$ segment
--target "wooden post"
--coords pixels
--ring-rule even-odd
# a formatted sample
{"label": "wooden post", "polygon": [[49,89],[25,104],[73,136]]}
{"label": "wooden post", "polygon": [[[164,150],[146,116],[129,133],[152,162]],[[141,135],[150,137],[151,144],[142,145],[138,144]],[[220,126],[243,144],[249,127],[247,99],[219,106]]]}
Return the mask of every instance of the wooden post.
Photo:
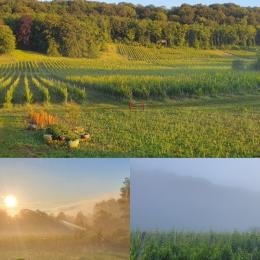
{"label": "wooden post", "polygon": [[141,102],[141,107],[144,112],[145,106],[144,100],[143,99]]}

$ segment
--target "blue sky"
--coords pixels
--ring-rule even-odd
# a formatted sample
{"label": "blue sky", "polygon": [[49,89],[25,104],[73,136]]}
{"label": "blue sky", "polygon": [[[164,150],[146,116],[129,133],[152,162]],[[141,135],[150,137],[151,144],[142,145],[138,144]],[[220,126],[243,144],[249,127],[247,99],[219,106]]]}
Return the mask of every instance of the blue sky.
{"label": "blue sky", "polygon": [[167,172],[179,175],[197,177],[205,179],[215,184],[227,186],[239,187],[253,191],[260,191],[260,159],[131,159],[131,173],[141,169],[148,170],[146,175],[149,175],[149,170],[158,171],[158,179],[160,176],[160,171]]}
{"label": "blue sky", "polygon": [[105,194],[119,194],[122,183],[125,177],[129,176],[129,164],[128,159],[0,159],[0,200],[7,194],[14,194],[20,202],[20,207],[24,206],[29,207],[36,204],[40,206],[43,205],[45,208],[52,205],[66,204],[67,203],[100,197]]}
{"label": "blue sky", "polygon": [[[260,6],[258,1],[255,0],[249,1],[238,0],[234,1],[213,1],[215,0],[209,1],[206,0],[202,1],[195,1],[197,0],[191,1],[183,1],[179,0],[175,1],[163,0],[133,0],[129,1],[124,1],[126,2],[130,2],[134,4],[137,4],[148,5],[152,4],[156,6],[165,6],[169,8],[170,7],[175,6],[179,6],[184,3],[195,5],[193,4],[206,4],[206,5],[218,3],[234,3],[243,6]],[[105,1],[99,1],[102,2],[114,3],[125,2],[123,1],[119,1],[107,0]]]}

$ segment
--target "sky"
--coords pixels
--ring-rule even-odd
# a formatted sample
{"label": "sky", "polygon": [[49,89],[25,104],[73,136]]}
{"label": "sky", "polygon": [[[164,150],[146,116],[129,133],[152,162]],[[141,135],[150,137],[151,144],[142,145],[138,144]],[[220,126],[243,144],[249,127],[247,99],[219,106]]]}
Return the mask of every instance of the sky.
{"label": "sky", "polygon": [[19,209],[23,208],[44,210],[52,212],[58,208],[66,208],[66,205],[70,206],[76,203],[86,205],[88,201],[94,201],[115,196],[119,196],[122,183],[125,177],[129,177],[129,164],[128,159],[0,159],[0,207],[4,197],[9,194],[16,196],[18,201]]}
{"label": "sky", "polygon": [[166,0],[137,0],[121,1],[108,0],[104,1],[99,1],[102,2],[114,3],[125,2],[130,2],[134,4],[140,4],[145,6],[151,4],[157,6],[165,6],[168,8],[175,6],[179,6],[184,3],[191,4],[191,5],[198,4],[203,4],[208,5],[217,3],[221,4],[222,3],[233,3],[237,4],[241,6],[252,6],[250,7],[258,6],[259,8],[259,2],[256,0],[249,1],[239,0],[233,1],[221,0],[223,1],[215,0],[210,0],[212,1],[206,0],[199,1],[193,0],[194,1],[188,0],[184,1],[178,0],[174,1]]}
{"label": "sky", "polygon": [[134,172],[134,169],[154,170],[170,172],[174,173],[178,175],[198,177],[206,179],[212,183],[220,185],[237,187],[260,192],[260,159],[155,159],[131,159],[131,168]]}
{"label": "sky", "polygon": [[143,230],[169,230],[173,229],[191,231],[232,231],[236,230],[241,231],[246,231],[256,228],[260,230],[260,159],[130,159],[131,171],[131,228],[134,230],[138,229]]}

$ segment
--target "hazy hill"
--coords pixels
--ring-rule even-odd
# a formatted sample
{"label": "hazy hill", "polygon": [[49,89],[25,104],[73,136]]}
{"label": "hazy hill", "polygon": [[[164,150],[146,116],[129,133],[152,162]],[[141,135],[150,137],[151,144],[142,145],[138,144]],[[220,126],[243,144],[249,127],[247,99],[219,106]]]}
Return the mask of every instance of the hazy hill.
{"label": "hazy hill", "polygon": [[23,209],[18,215],[14,217],[4,216],[4,213],[0,214],[1,215],[0,220],[0,234],[3,235],[66,235],[73,234],[72,232],[77,229],[77,226],[66,222],[60,221],[53,217],[43,212],[39,211],[34,211],[27,209]]}
{"label": "hazy hill", "polygon": [[132,176],[131,209],[132,210],[131,225],[132,229],[140,229],[144,230],[157,229],[171,229],[173,228],[181,230],[205,231],[210,229],[217,231],[231,231],[235,229],[240,231],[244,231],[254,227],[260,227],[260,194],[258,193],[232,187],[227,187],[215,185],[203,179],[191,177],[186,177],[170,174],[160,172],[154,173],[135,172]]}

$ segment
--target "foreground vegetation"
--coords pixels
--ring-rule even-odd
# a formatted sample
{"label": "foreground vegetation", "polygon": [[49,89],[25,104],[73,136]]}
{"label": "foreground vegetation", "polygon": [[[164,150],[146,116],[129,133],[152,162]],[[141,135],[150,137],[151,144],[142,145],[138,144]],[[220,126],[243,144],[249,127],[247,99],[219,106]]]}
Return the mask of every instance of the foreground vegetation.
{"label": "foreground vegetation", "polygon": [[[73,151],[64,146],[49,145],[44,141],[40,132],[28,131],[26,121],[28,114],[28,108],[23,108],[4,109],[0,111],[0,117],[1,125],[0,132],[3,137],[0,141],[1,148],[0,153],[1,157],[106,157],[216,157],[256,157],[260,155],[259,145],[260,141],[259,130],[260,121],[259,110],[259,99],[251,96],[246,98],[242,97],[235,100],[222,99],[216,100],[194,101],[181,102],[167,106],[154,103],[148,104],[151,108],[141,111],[130,112],[126,105],[96,105],[89,107],[82,107],[75,105],[45,107],[45,110],[63,119],[64,124],[68,126],[77,125],[84,127],[92,137],[89,142],[80,144],[79,148]],[[34,107],[34,110],[42,110],[42,107]],[[245,108],[240,104],[245,103]]]}
{"label": "foreground vegetation", "polygon": [[133,232],[131,238],[131,253],[130,260],[148,260],[154,259],[167,260],[181,260],[188,259],[199,260],[203,259],[212,260],[229,260],[234,259],[257,260],[260,258],[260,236],[259,232],[255,232],[241,233],[237,232],[231,233],[216,233],[212,232],[206,233],[180,232],[171,232],[165,233],[161,232]]}
{"label": "foreground vegetation", "polygon": [[87,241],[76,239],[74,237],[64,236],[50,237],[26,236],[24,237],[2,237],[0,240],[0,258],[3,260],[16,259],[25,260],[29,259],[36,260],[55,260],[60,259],[69,260],[73,259],[80,260],[90,260],[94,259],[99,260],[107,259],[110,260],[129,259],[129,249],[127,248],[125,249],[113,247],[105,245],[102,246],[98,245],[87,245]]}

